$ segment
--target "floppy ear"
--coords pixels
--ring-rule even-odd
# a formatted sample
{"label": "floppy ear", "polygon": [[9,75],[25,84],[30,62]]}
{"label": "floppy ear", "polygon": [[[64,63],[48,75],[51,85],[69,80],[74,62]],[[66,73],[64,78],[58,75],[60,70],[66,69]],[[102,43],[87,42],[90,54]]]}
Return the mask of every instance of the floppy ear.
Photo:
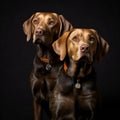
{"label": "floppy ear", "polygon": [[31,22],[31,21],[33,17],[33,14],[30,18],[23,23],[23,30],[26,35],[27,35],[27,40],[26,38],[27,42],[30,40],[32,32],[31,27],[32,29]]}
{"label": "floppy ear", "polygon": [[52,45],[53,49],[57,55],[58,54],[60,57],[61,62],[64,58],[65,58],[67,50],[66,52],[66,41],[68,36],[70,32],[65,32],[61,37],[54,42],[53,43]]}
{"label": "floppy ear", "polygon": [[98,37],[98,41],[97,50],[96,54],[98,62],[100,62],[103,58],[108,52],[109,50],[109,46],[108,42],[103,39],[99,34]]}
{"label": "floppy ear", "polygon": [[72,29],[73,29],[73,27],[71,23],[66,20],[63,16],[64,15],[59,15],[60,27],[59,33],[59,37],[64,33]]}

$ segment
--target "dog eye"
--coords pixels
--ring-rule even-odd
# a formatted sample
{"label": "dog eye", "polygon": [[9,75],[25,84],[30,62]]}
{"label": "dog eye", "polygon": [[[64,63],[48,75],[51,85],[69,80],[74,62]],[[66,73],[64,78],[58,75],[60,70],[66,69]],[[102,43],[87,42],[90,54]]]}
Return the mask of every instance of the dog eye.
{"label": "dog eye", "polygon": [[56,22],[52,19],[49,19],[48,21],[48,25],[54,25],[55,23]]}
{"label": "dog eye", "polygon": [[78,42],[81,40],[76,36],[75,35],[72,39],[73,41]]}
{"label": "dog eye", "polygon": [[91,37],[90,35],[89,40],[91,44],[94,43],[95,39],[92,35]]}
{"label": "dog eye", "polygon": [[36,19],[35,18],[32,22],[34,23],[32,24],[38,24],[40,22]]}

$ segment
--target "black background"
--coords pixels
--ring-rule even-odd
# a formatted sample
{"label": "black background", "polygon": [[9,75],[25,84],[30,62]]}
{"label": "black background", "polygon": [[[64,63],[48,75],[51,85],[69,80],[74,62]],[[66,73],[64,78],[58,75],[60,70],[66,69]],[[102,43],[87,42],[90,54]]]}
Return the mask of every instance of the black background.
{"label": "black background", "polygon": [[[115,120],[119,117],[119,113],[120,103],[119,105],[120,97],[120,72],[119,74],[120,68],[120,44],[119,33],[120,35],[119,27],[120,29],[119,22],[120,22],[119,18],[120,14],[118,3],[114,0],[110,1],[104,0],[105,1],[89,0],[46,0],[26,0],[6,1],[4,0],[1,4],[1,9],[2,13],[0,15],[1,22],[0,23],[0,29],[2,29],[0,36],[0,75],[0,120],[33,120],[32,96],[31,93],[29,81],[29,74],[32,68],[32,64],[33,60],[36,50],[34,45],[30,42],[26,42],[26,37],[23,31],[22,26],[23,22],[27,19],[33,14],[38,11],[45,12],[43,11],[50,12],[55,12],[63,15],[66,19],[72,23],[74,27],[87,28],[93,28],[97,30],[105,40],[109,43],[110,47],[110,51],[103,59],[102,63],[96,63],[95,66],[97,74],[98,82],[97,80],[98,87],[99,87],[104,99],[103,106],[103,119],[111,119]],[[45,115],[44,120],[47,120],[47,117]]]}

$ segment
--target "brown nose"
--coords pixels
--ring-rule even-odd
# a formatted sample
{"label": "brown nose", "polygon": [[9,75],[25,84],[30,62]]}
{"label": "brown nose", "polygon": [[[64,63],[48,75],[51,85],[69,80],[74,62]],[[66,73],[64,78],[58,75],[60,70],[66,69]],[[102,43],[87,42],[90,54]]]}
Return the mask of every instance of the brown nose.
{"label": "brown nose", "polygon": [[80,47],[81,52],[86,53],[88,52],[89,48],[90,47],[86,44],[82,44]]}
{"label": "brown nose", "polygon": [[39,35],[43,35],[44,32],[43,31],[41,28],[39,28],[36,30],[36,34]]}

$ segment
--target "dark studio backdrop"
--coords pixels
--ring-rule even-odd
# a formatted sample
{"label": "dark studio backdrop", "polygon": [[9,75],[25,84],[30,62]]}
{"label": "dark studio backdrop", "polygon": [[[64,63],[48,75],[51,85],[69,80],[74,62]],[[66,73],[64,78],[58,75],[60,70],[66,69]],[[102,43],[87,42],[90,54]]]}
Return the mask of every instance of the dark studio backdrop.
{"label": "dark studio backdrop", "polygon": [[[0,75],[0,120],[33,120],[32,96],[31,93],[29,81],[29,74],[32,68],[32,64],[34,56],[36,52],[35,46],[30,42],[26,42],[26,37],[23,31],[22,26],[23,22],[27,19],[33,14],[38,11],[55,12],[63,15],[66,19],[72,23],[74,27],[87,28],[92,28],[97,30],[101,35],[110,45],[110,50],[108,54],[104,57],[102,62],[98,64],[96,62],[95,67],[97,74],[97,84],[102,94],[104,99],[103,106],[103,115],[102,119],[107,120],[111,119],[116,120],[117,116],[119,117],[120,97],[120,44],[119,33],[120,35],[119,26],[119,8],[118,3],[113,0],[111,1],[103,0],[105,1],[89,0],[23,0],[17,1],[4,1],[1,4],[1,10],[2,12],[0,16],[1,21],[0,24],[1,31],[0,36]],[[48,120],[45,114],[44,115],[44,120]]]}

